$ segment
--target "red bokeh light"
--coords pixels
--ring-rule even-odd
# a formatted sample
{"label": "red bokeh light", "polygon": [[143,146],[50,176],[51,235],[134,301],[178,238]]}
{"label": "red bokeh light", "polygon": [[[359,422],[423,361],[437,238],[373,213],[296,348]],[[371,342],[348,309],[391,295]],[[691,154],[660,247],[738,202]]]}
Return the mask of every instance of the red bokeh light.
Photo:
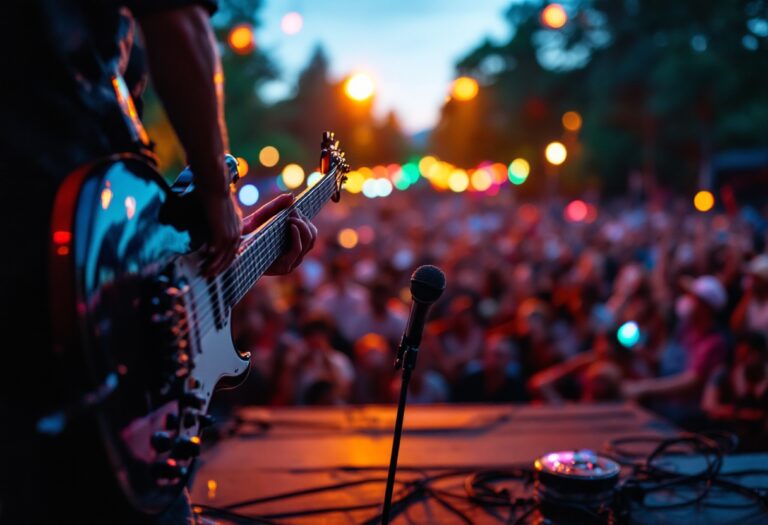
{"label": "red bokeh light", "polygon": [[587,218],[589,211],[587,204],[583,201],[578,199],[569,203],[565,209],[564,215],[567,221],[574,222],[579,222],[583,221]]}

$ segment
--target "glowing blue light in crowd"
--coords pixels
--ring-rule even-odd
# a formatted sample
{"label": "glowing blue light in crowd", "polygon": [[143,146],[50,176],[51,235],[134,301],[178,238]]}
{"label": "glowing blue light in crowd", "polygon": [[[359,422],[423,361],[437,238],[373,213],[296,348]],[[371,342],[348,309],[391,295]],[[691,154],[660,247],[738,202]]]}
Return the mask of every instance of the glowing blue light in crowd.
{"label": "glowing blue light in crowd", "polygon": [[385,197],[389,196],[392,192],[393,188],[392,183],[388,179],[384,178],[376,179],[376,194],[380,197]]}
{"label": "glowing blue light in crowd", "polygon": [[276,184],[280,191],[286,192],[288,189],[283,180],[283,178],[281,174],[276,176]]}
{"label": "glowing blue light in crowd", "polygon": [[241,203],[246,206],[252,206],[258,201],[259,197],[259,191],[254,185],[250,184],[245,184],[239,191],[238,196]]}
{"label": "glowing blue light in crowd", "polygon": [[617,337],[620,344],[627,348],[631,348],[639,342],[640,338],[640,331],[637,323],[632,320],[621,325],[617,332]]}
{"label": "glowing blue light in crowd", "polygon": [[379,195],[378,191],[378,187],[376,179],[367,179],[363,184],[362,192],[366,198],[374,198]]}

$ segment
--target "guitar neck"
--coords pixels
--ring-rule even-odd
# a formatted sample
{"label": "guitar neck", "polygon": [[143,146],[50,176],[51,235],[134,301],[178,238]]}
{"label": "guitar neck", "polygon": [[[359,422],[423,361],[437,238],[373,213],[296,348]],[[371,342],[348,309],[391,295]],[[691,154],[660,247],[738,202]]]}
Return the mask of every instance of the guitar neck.
{"label": "guitar neck", "polygon": [[272,264],[287,251],[290,243],[288,219],[294,210],[298,210],[306,217],[310,219],[315,217],[336,190],[336,169],[333,169],[310,188],[305,189],[290,207],[282,211],[256,230],[244,243],[240,253],[230,267],[219,276],[226,303],[231,307],[238,303]]}

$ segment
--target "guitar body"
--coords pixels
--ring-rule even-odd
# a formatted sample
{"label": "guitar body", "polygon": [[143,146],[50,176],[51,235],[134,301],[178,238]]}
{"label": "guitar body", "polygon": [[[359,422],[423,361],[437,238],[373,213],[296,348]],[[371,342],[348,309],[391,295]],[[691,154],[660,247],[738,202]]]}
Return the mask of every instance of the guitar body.
{"label": "guitar body", "polygon": [[225,378],[235,384],[247,373],[249,356],[237,353],[232,343],[229,314],[217,281],[202,282],[198,275],[199,258],[195,252],[201,232],[179,226],[199,223],[200,208],[195,205],[193,195],[185,193],[186,183],[170,188],[151,166],[138,157],[121,156],[94,163],[71,174],[60,189],[54,208],[51,253],[53,322],[56,351],[83,395],[79,402],[63,411],[66,417],[77,418],[80,411],[95,415],[112,468],[127,500],[140,512],[157,513],[177,498],[199,449],[199,434],[214,388]]}
{"label": "guitar body", "polygon": [[[54,205],[50,251],[52,319],[56,359],[62,364],[62,373],[77,394],[75,401],[38,421],[38,432],[56,435],[82,418],[95,419],[112,470],[127,502],[142,514],[158,513],[174,502],[187,482],[190,469],[200,450],[200,431],[211,421],[206,413],[216,387],[238,385],[248,372],[250,355],[234,349],[230,327],[230,311],[272,263],[288,250],[288,218],[295,209],[311,219],[328,200],[337,200],[349,168],[331,132],[324,133],[320,163],[323,179],[297,197],[293,203],[243,239],[235,261],[215,278],[202,276],[200,248],[207,238],[202,208],[196,200],[193,175],[186,169],[172,187],[140,156],[122,155],[99,161],[75,171],[61,185]],[[237,178],[237,160],[227,155],[227,165],[233,180]]]}

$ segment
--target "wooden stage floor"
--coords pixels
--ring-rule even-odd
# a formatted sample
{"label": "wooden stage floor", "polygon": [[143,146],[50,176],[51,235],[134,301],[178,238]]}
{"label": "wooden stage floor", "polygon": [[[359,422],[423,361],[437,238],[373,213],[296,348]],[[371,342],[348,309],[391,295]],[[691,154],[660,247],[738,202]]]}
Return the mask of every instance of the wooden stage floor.
{"label": "wooden stage floor", "polygon": [[[220,508],[257,499],[253,505],[241,505],[228,509],[237,514],[267,517],[263,523],[310,524],[364,524],[379,514],[389,458],[395,413],[394,407],[363,406],[323,408],[248,408],[237,413],[240,420],[231,436],[220,440],[204,451],[191,489],[193,503]],[[554,451],[583,448],[602,450],[610,440],[630,436],[670,437],[678,432],[674,426],[632,404],[548,406],[470,405],[407,406],[397,479],[401,481],[451,469],[498,468],[532,465],[535,458]],[[756,515],[753,510],[728,509],[727,514],[708,509],[633,515],[632,523],[687,523],[690,517],[699,525],[733,522],[743,525],[768,523],[766,514]],[[425,500],[410,506],[392,522],[397,524],[466,523],[439,502]],[[508,510],[490,512],[462,501],[452,502],[475,523],[512,523],[518,516]],[[296,498],[263,501],[265,497],[327,485],[351,483],[344,489],[312,493]],[[768,468],[768,454],[731,457],[726,464]],[[465,475],[446,478],[440,488],[448,492],[463,493]],[[314,515],[300,515],[304,510],[341,506],[358,509]],[[229,519],[217,517],[215,523],[239,523],[235,515]],[[762,478],[762,486],[768,485],[768,479]]]}

